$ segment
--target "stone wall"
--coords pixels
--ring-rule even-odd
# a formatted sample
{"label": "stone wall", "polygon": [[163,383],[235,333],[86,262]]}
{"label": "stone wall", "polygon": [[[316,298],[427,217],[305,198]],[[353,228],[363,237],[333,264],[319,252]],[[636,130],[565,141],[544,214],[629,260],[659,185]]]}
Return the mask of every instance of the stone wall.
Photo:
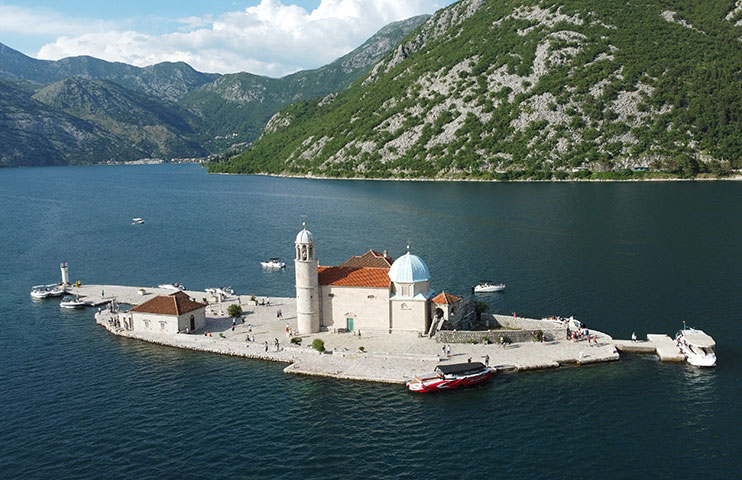
{"label": "stone wall", "polygon": [[472,342],[483,343],[488,340],[492,343],[499,343],[500,336],[509,338],[512,343],[537,342],[537,332],[542,331],[547,341],[560,340],[566,338],[566,327],[553,322],[502,315],[482,314],[482,322],[491,326],[490,330],[462,331],[443,330],[436,333],[434,337],[437,343],[463,343]]}

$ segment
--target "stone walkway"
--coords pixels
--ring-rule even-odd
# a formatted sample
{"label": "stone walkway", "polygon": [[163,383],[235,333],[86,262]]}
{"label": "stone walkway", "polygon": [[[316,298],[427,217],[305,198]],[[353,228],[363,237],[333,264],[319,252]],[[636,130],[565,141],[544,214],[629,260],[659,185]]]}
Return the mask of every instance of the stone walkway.
{"label": "stone walkway", "polygon": [[[348,379],[402,384],[416,375],[433,370],[438,363],[449,362],[483,361],[485,355],[489,356],[490,365],[502,370],[519,371],[552,368],[567,364],[584,364],[619,360],[618,353],[614,347],[610,336],[594,331],[590,332],[598,335],[598,345],[591,345],[585,341],[575,342],[560,340],[544,343],[520,343],[507,346],[476,344],[451,344],[451,358],[445,358],[442,353],[442,344],[416,334],[376,332],[361,332],[361,336],[351,333],[336,333],[326,332],[301,336],[302,346],[292,345],[285,331],[287,323],[292,330],[296,329],[295,298],[257,297],[258,302],[269,300],[271,305],[255,305],[248,296],[233,297],[207,307],[207,328],[188,334],[164,334],[152,332],[131,332],[113,327],[107,322],[111,314],[105,310],[96,314],[97,322],[115,334],[168,346],[222,354],[290,363],[285,372]],[[99,285],[89,285],[69,291],[97,303],[105,299],[115,299],[120,303],[138,304],[158,294],[167,294],[173,291],[145,287],[145,295],[140,295],[138,287]],[[232,331],[232,319],[224,314],[230,304],[239,302],[244,311],[244,324],[240,320]],[[328,353],[320,354],[310,347],[316,337],[323,340]],[[206,292],[186,291],[198,301],[208,297]],[[275,339],[279,340],[279,351],[273,347]],[[280,309],[284,318],[277,318]],[[246,341],[254,335],[255,341]],[[266,353],[265,342],[270,346]]]}

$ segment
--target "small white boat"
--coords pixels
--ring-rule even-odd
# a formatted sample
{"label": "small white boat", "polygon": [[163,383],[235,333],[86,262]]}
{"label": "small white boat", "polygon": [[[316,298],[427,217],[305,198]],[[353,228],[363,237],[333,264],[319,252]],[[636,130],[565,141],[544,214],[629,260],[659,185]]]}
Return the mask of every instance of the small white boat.
{"label": "small white boat", "polygon": [[74,297],[70,296],[64,298],[60,303],[60,308],[73,309],[82,308],[86,306],[85,302],[81,300],[76,296]]}
{"label": "small white boat", "polygon": [[58,285],[49,286],[52,287],[48,290],[50,298],[51,297],[59,297],[64,295],[65,291],[62,285]]}
{"label": "small white boat", "polygon": [[132,225],[144,224],[144,220],[140,217],[136,217],[132,219]]}
{"label": "small white boat", "polygon": [[47,298],[51,296],[51,292],[46,285],[38,285],[32,287],[30,294],[32,298],[37,299],[43,299]]}
{"label": "small white boat", "polygon": [[263,268],[272,268],[276,269],[285,268],[286,264],[283,262],[281,262],[279,258],[272,258],[267,261],[260,262]]}
{"label": "small white boat", "polygon": [[714,350],[715,344],[714,339],[702,331],[692,328],[684,328],[676,333],[675,341],[678,347],[685,356],[688,363],[695,366],[704,367],[714,367],[716,364],[716,356]]}
{"label": "small white boat", "polygon": [[506,287],[506,285],[502,283],[498,284],[494,284],[486,281],[482,281],[477,285],[473,287],[474,293],[483,293],[498,292],[504,290]]}
{"label": "small white boat", "polygon": [[162,284],[158,285],[158,288],[171,290],[176,291],[181,291],[185,290],[185,286],[181,283],[179,282],[175,282],[177,283],[166,284]]}

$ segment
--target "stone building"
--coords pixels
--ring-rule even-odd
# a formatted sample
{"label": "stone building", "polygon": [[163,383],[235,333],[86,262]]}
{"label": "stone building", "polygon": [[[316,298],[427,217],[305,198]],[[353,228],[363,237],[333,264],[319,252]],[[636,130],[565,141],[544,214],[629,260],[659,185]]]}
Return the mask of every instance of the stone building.
{"label": "stone building", "polygon": [[206,326],[205,315],[206,304],[195,301],[182,291],[178,291],[169,295],[159,295],[130,309],[129,314],[130,329],[143,332],[157,332],[174,334],[188,330],[192,332]]}
{"label": "stone building", "polygon": [[303,333],[315,333],[321,330],[342,331],[412,332],[421,334],[430,333],[435,314],[439,313],[447,319],[459,311],[462,303],[460,298],[449,294],[444,295],[453,302],[433,311],[433,291],[430,286],[430,272],[424,261],[409,251],[394,261],[385,253],[380,253],[370,250],[361,256],[355,256],[336,266],[319,266],[314,237],[305,227],[298,234],[295,241],[296,257],[295,261],[296,277],[298,332]]}

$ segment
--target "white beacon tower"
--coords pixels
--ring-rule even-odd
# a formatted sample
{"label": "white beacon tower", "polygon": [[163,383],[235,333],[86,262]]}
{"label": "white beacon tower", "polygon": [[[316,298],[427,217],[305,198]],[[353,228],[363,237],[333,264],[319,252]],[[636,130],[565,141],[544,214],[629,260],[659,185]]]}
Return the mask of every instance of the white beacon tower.
{"label": "white beacon tower", "polygon": [[297,314],[297,324],[300,334],[318,333],[320,329],[319,294],[318,279],[318,262],[316,258],[316,250],[312,233],[306,229],[306,225],[304,221],[302,230],[297,234],[295,245],[296,252],[295,263]]}
{"label": "white beacon tower", "polygon": [[60,264],[61,276],[61,283],[65,286],[70,285],[69,278],[69,271],[67,262],[63,262]]}

